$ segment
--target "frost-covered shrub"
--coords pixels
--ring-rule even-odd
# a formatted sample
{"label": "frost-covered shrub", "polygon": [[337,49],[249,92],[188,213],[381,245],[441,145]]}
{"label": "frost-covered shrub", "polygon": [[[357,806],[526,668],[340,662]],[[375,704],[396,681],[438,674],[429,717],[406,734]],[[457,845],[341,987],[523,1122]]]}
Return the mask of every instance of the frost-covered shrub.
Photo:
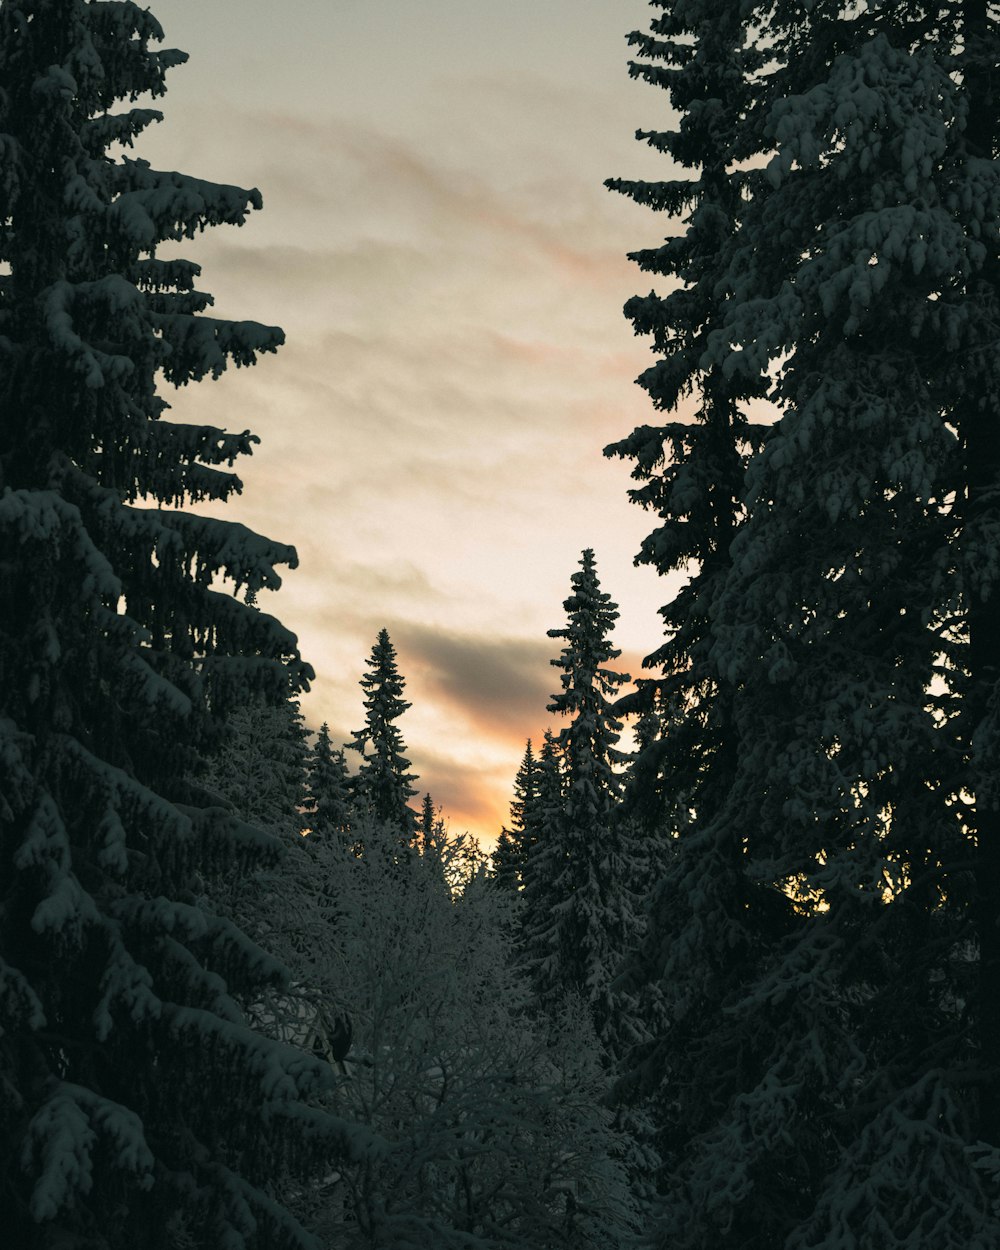
{"label": "frost-covered shrub", "polygon": [[[610,1113],[599,1104],[606,1084],[588,1011],[581,1001],[564,1009],[553,1032],[538,1029],[527,1019],[525,991],[512,959],[513,928],[507,899],[471,863],[466,840],[439,831],[431,854],[401,854],[399,836],[391,826],[365,828],[363,856],[322,844],[318,862],[339,910],[323,968],[316,969],[325,990],[352,1021],[353,1040],[344,1078],[330,1102],[337,1112],[372,1130],[386,1145],[377,1161],[343,1167],[325,1210],[316,1213],[332,1245],[387,1250],[403,1245],[484,1250],[623,1245],[629,1234],[633,1215]],[[456,892],[456,871],[465,867],[465,880]]]}

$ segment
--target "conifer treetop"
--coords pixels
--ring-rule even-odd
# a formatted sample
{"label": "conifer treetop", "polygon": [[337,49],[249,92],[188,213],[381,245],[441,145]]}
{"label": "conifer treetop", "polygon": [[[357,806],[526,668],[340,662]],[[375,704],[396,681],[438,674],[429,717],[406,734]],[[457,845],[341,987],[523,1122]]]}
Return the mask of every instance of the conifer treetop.
{"label": "conifer treetop", "polygon": [[539,784],[539,763],[534,754],[532,742],[529,737],[515,777],[513,798],[510,804],[510,826],[502,827],[492,858],[493,872],[498,884],[515,891],[520,887],[524,867],[533,837],[529,827],[532,819],[532,810],[537,804]]}
{"label": "conifer treetop", "polygon": [[568,617],[566,626],[548,631],[549,638],[563,639],[566,645],[551,663],[561,670],[561,691],[552,697],[547,710],[572,718],[557,735],[565,757],[568,771],[575,782],[584,780],[608,794],[616,793],[619,783],[610,765],[621,758],[614,748],[620,737],[621,723],[612,710],[610,699],[630,677],[605,666],[622,653],[610,642],[610,635],[619,616],[617,604],[600,587],[593,549],[587,549],[582,552],[579,570],[571,576],[571,592],[563,604]]}
{"label": "conifer treetop", "polygon": [[385,628],[379,632],[367,664],[369,670],[359,680],[365,693],[364,704],[366,715],[364,728],[354,732],[349,747],[361,755],[361,765],[354,779],[355,803],[369,812],[375,819],[394,823],[412,833],[415,817],[407,803],[418,792],[411,783],[417,779],[409,770],[410,762],[404,754],[406,749],[402,734],[396,722],[411,705],[403,697],[405,682],[398,670],[395,649]]}

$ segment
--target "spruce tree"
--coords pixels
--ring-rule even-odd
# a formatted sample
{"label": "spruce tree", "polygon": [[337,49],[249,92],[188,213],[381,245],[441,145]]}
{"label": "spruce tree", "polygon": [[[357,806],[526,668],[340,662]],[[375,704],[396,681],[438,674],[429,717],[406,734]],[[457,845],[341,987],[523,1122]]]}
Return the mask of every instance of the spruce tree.
{"label": "spruce tree", "polygon": [[429,792],[424,794],[414,843],[428,866],[435,865],[444,880],[445,865],[441,855],[441,849],[445,836],[445,826],[439,809],[435,808],[432,797]]}
{"label": "spruce tree", "polygon": [[[706,362],[706,350],[727,306],[726,264],[742,212],[749,175],[732,166],[754,154],[758,146],[743,121],[752,97],[752,74],[763,62],[763,54],[750,47],[738,4],[691,0],[683,4],[657,0],[651,33],[631,32],[629,42],[643,59],[629,63],[630,75],[666,90],[678,118],[675,129],[638,131],[636,137],[692,175],[655,182],[610,178],[606,186],[655,211],[682,218],[686,228],[657,246],[628,254],[641,271],[669,280],[673,290],[631,298],[624,311],[636,334],[649,336],[658,360],[637,379],[658,411],[675,415],[672,421],[638,427],[626,438],[605,448],[605,455],[633,461],[631,501],[657,516],[659,524],[645,539],[635,560],[664,575],[680,570],[690,575],[675,597],[661,609],[667,640],[642,662],[645,669],[662,671],[662,676],[641,678],[621,708],[659,721],[660,733],[646,733],[642,748],[643,786],[673,800],[683,792],[693,804],[711,766],[718,791],[726,788],[716,759],[729,722],[728,698],[711,663],[709,608],[730,565],[729,547],[741,520],[745,462],[764,430],[747,416],[748,403],[766,391],[764,377],[745,370],[735,378]],[[698,713],[682,719],[673,713],[680,706]]]}
{"label": "spruce tree", "polygon": [[[617,1097],[650,1107],[668,1195],[663,1237],[698,1246],[720,1236],[707,1195],[688,1181],[700,1157],[692,1146],[714,1123],[715,1109],[739,1092],[763,1061],[752,1034],[733,1022],[728,1007],[754,982],[759,952],[784,923],[784,906],[749,878],[744,850],[754,822],[738,827],[718,820],[734,786],[741,734],[734,706],[735,687],[714,661],[713,607],[729,575],[732,542],[742,523],[745,464],[763,436],[747,410],[766,391],[763,368],[729,372],[706,357],[712,336],[722,324],[732,289],[727,270],[755,175],[742,165],[761,148],[759,131],[747,124],[762,89],[757,77],[765,58],[753,38],[746,5],[695,0],[682,4],[663,1],[649,33],[633,32],[628,39],[641,59],[629,63],[630,74],[666,91],[675,119],[669,128],[637,132],[637,138],[667,156],[682,173],[656,183],[609,179],[608,187],[684,223],[664,244],[629,254],[642,270],[667,280],[673,289],[632,299],[624,309],[637,334],[649,335],[658,360],[637,379],[658,409],[674,420],[642,427],[604,452],[634,462],[632,500],[658,518],[635,560],[664,575],[682,570],[688,580],[662,610],[666,639],[643,663],[659,675],[643,678],[619,706],[640,714],[636,756],[631,763],[623,807],[648,851],[652,876],[644,939],[619,987],[638,1015]],[[781,1243],[763,1207],[753,1234],[769,1245]],[[736,1244],[752,1232],[737,1221],[730,1232]],[[789,1204],[776,1201],[776,1219]]]}
{"label": "spruce tree", "polygon": [[343,836],[349,831],[351,823],[351,785],[343,751],[332,747],[328,724],[324,721],[306,758],[306,778],[302,820],[304,829],[314,839],[327,841]]}
{"label": "spruce tree", "polygon": [[496,844],[490,858],[492,877],[497,886],[515,895],[520,887],[519,856],[519,848],[511,832],[504,826],[498,836]]}
{"label": "spruce tree", "polygon": [[[613,1027],[614,1006],[610,986],[618,964],[636,937],[635,918],[631,910],[632,870],[614,817],[622,783],[614,768],[621,724],[611,706],[613,697],[628,677],[606,666],[621,654],[608,639],[619,614],[609,595],[601,590],[593,550],[583,551],[580,570],[571,577],[572,592],[564,602],[567,626],[549,631],[549,637],[564,639],[565,647],[552,664],[561,670],[561,689],[549,703],[549,710],[570,718],[557,737],[564,769],[560,800],[526,862],[526,956],[539,1006],[550,1011],[567,992],[577,992],[590,1005],[599,1036],[605,1041]],[[539,786],[539,797],[548,781],[545,777]]]}
{"label": "spruce tree", "polygon": [[347,745],[361,754],[361,765],[353,780],[353,799],[356,808],[371,819],[392,824],[409,840],[415,828],[416,818],[407,801],[418,792],[410,783],[417,778],[407,771],[410,763],[404,754],[406,749],[400,729],[395,723],[411,705],[403,699],[404,681],[397,668],[395,651],[386,628],[379,632],[368,662],[369,671],[362,676],[360,683],[365,693],[364,706],[366,710],[365,727],[353,733],[353,741]]}
{"label": "spruce tree", "polygon": [[553,903],[551,891],[552,879],[540,862],[546,842],[546,832],[555,828],[562,815],[564,791],[564,774],[558,745],[551,729],[546,729],[537,761],[535,793],[524,807],[525,838],[528,848],[521,871],[523,905],[518,914],[522,963],[528,966],[529,950],[537,955],[538,925],[549,912]]}
{"label": "spruce tree", "polygon": [[269,1184],[305,1155],[304,1129],[328,1139],[337,1123],[309,1112],[300,1100],[327,1080],[322,1066],[249,1030],[243,1008],[265,983],[281,983],[282,969],[228,923],[195,904],[205,878],[274,857],[273,840],[217,806],[191,781],[200,759],[220,742],[229,710],[250,691],[280,700],[310,677],[291,634],[251,602],[258,591],[279,586],[276,564],[295,564],[294,551],[235,524],[182,511],[184,503],[225,499],[241,488],[229,467],[256,442],[252,435],[167,420],[158,375],[177,387],[247,364],[282,342],[277,329],[205,316],[212,297],[196,288],[197,264],[156,256],[157,246],[220,224],[242,225],[260,194],[157,170],[123,152],[160,113],[118,103],[163,94],[165,75],[185,54],[154,49],[163,34],[153,15],[134,4],[76,0],[4,0],[0,5],[0,346],[0,1166],[3,1237],[17,1247],[302,1246],[306,1241]]}

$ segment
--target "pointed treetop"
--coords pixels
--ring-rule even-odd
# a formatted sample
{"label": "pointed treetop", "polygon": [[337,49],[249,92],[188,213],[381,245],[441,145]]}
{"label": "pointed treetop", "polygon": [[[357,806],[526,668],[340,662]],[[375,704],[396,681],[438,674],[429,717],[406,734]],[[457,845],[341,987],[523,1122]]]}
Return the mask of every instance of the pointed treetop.
{"label": "pointed treetop", "polygon": [[628,678],[605,666],[620,654],[608,639],[618,615],[616,604],[600,589],[593,550],[583,551],[580,570],[573,575],[571,592],[564,604],[568,617],[566,627],[549,631],[549,637],[564,639],[566,644],[554,665],[562,670],[562,691],[553,697],[548,709],[570,718],[557,737],[547,734],[539,760],[537,798],[528,809],[532,841],[523,869],[524,893],[523,949],[538,1005],[550,1011],[570,988],[587,1000],[603,1042],[614,1012],[610,987],[615,969],[631,944],[635,930],[633,899],[638,874],[616,818],[621,779],[614,767],[624,757],[615,749],[621,726],[609,699]]}
{"label": "pointed treetop", "polygon": [[367,664],[370,671],[362,676],[360,683],[365,695],[366,720],[363,728],[354,732],[350,748],[359,752],[363,760],[353,783],[355,806],[376,819],[397,825],[409,835],[414,829],[415,817],[407,802],[418,792],[411,783],[418,779],[409,770],[410,762],[405,755],[406,746],[396,722],[411,705],[403,699],[405,683],[397,668],[395,651],[387,631],[384,627],[378,635]]}
{"label": "pointed treetop", "polygon": [[510,806],[511,833],[519,839],[524,835],[526,824],[526,811],[536,799],[538,790],[538,776],[539,764],[534,754],[532,742],[529,737],[514,782],[514,796]]}
{"label": "pointed treetop", "polygon": [[423,796],[420,819],[421,850],[424,854],[433,843],[437,818],[437,814],[431,794],[428,792]]}
{"label": "pointed treetop", "polygon": [[548,630],[548,637],[566,640],[562,653],[550,662],[561,671],[561,691],[552,697],[547,710],[573,718],[558,736],[570,775],[576,781],[584,780],[609,796],[618,792],[619,782],[610,765],[624,758],[614,749],[620,735],[621,722],[614,714],[610,700],[630,677],[606,667],[608,662],[619,657],[621,652],[612,645],[609,637],[619,616],[617,604],[600,587],[593,549],[585,549],[582,554],[579,571],[571,576],[571,592],[563,605],[568,615],[564,628]]}
{"label": "pointed treetop", "polygon": [[540,765],[534,754],[530,737],[514,780],[514,795],[510,805],[510,827],[503,826],[491,857],[494,877],[498,884],[513,891],[518,890],[522,882],[524,865],[531,843],[535,840],[529,829],[533,811],[537,804],[540,780]]}

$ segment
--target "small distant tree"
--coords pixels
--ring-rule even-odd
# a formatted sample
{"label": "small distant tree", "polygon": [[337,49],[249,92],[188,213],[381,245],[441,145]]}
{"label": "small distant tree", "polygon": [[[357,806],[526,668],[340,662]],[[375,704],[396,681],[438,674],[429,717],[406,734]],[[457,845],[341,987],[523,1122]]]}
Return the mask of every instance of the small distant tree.
{"label": "small distant tree", "polygon": [[541,749],[536,761],[536,782],[533,794],[525,805],[524,816],[526,852],[521,870],[521,877],[525,907],[522,912],[522,944],[526,950],[535,932],[533,918],[543,916],[550,908],[553,902],[550,892],[552,880],[545,872],[538,869],[538,859],[547,843],[547,832],[556,828],[562,819],[564,794],[564,773],[559,747],[551,730],[546,728]]}
{"label": "small distant tree", "polygon": [[493,876],[499,886],[517,892],[522,884],[524,867],[532,840],[529,830],[530,813],[537,802],[539,785],[539,765],[534,755],[532,743],[528,738],[525,751],[515,777],[513,798],[510,807],[510,826],[502,828],[492,855]]}
{"label": "small distant tree", "polygon": [[515,894],[520,888],[520,849],[510,830],[505,826],[502,828],[491,856],[491,868],[494,881],[500,887]]}
{"label": "small distant tree", "polygon": [[432,797],[429,792],[424,795],[422,803],[419,829],[421,845],[421,849],[425,851],[433,843],[437,818],[437,814]]}
{"label": "small distant tree", "polygon": [[609,642],[618,614],[617,606],[600,587],[593,550],[587,549],[582,554],[579,571],[571,577],[571,592],[563,605],[568,617],[565,627],[548,630],[548,637],[565,641],[560,656],[550,662],[561,671],[561,691],[552,697],[547,710],[570,718],[557,737],[565,760],[567,779],[566,803],[568,811],[590,820],[592,814],[607,817],[620,794],[621,782],[613,767],[625,758],[616,749],[622,725],[611,705],[619,688],[630,680],[629,676],[606,667],[622,653]]}
{"label": "small distant tree", "polygon": [[381,629],[367,664],[370,671],[362,676],[360,683],[365,693],[366,718],[364,727],[353,734],[353,741],[347,745],[361,754],[361,765],[353,780],[353,799],[356,810],[367,815],[370,820],[390,824],[404,832],[408,841],[416,828],[416,817],[407,802],[418,792],[411,784],[417,777],[409,771],[410,762],[405,756],[405,745],[397,721],[411,705],[403,699],[404,681],[397,668],[396,653],[386,629]]}
{"label": "small distant tree", "polygon": [[542,746],[537,759],[537,772],[535,792],[525,804],[524,821],[529,856],[534,853],[534,849],[544,838],[544,831],[555,823],[561,814],[565,795],[565,773],[559,744],[551,729],[545,729]]}

